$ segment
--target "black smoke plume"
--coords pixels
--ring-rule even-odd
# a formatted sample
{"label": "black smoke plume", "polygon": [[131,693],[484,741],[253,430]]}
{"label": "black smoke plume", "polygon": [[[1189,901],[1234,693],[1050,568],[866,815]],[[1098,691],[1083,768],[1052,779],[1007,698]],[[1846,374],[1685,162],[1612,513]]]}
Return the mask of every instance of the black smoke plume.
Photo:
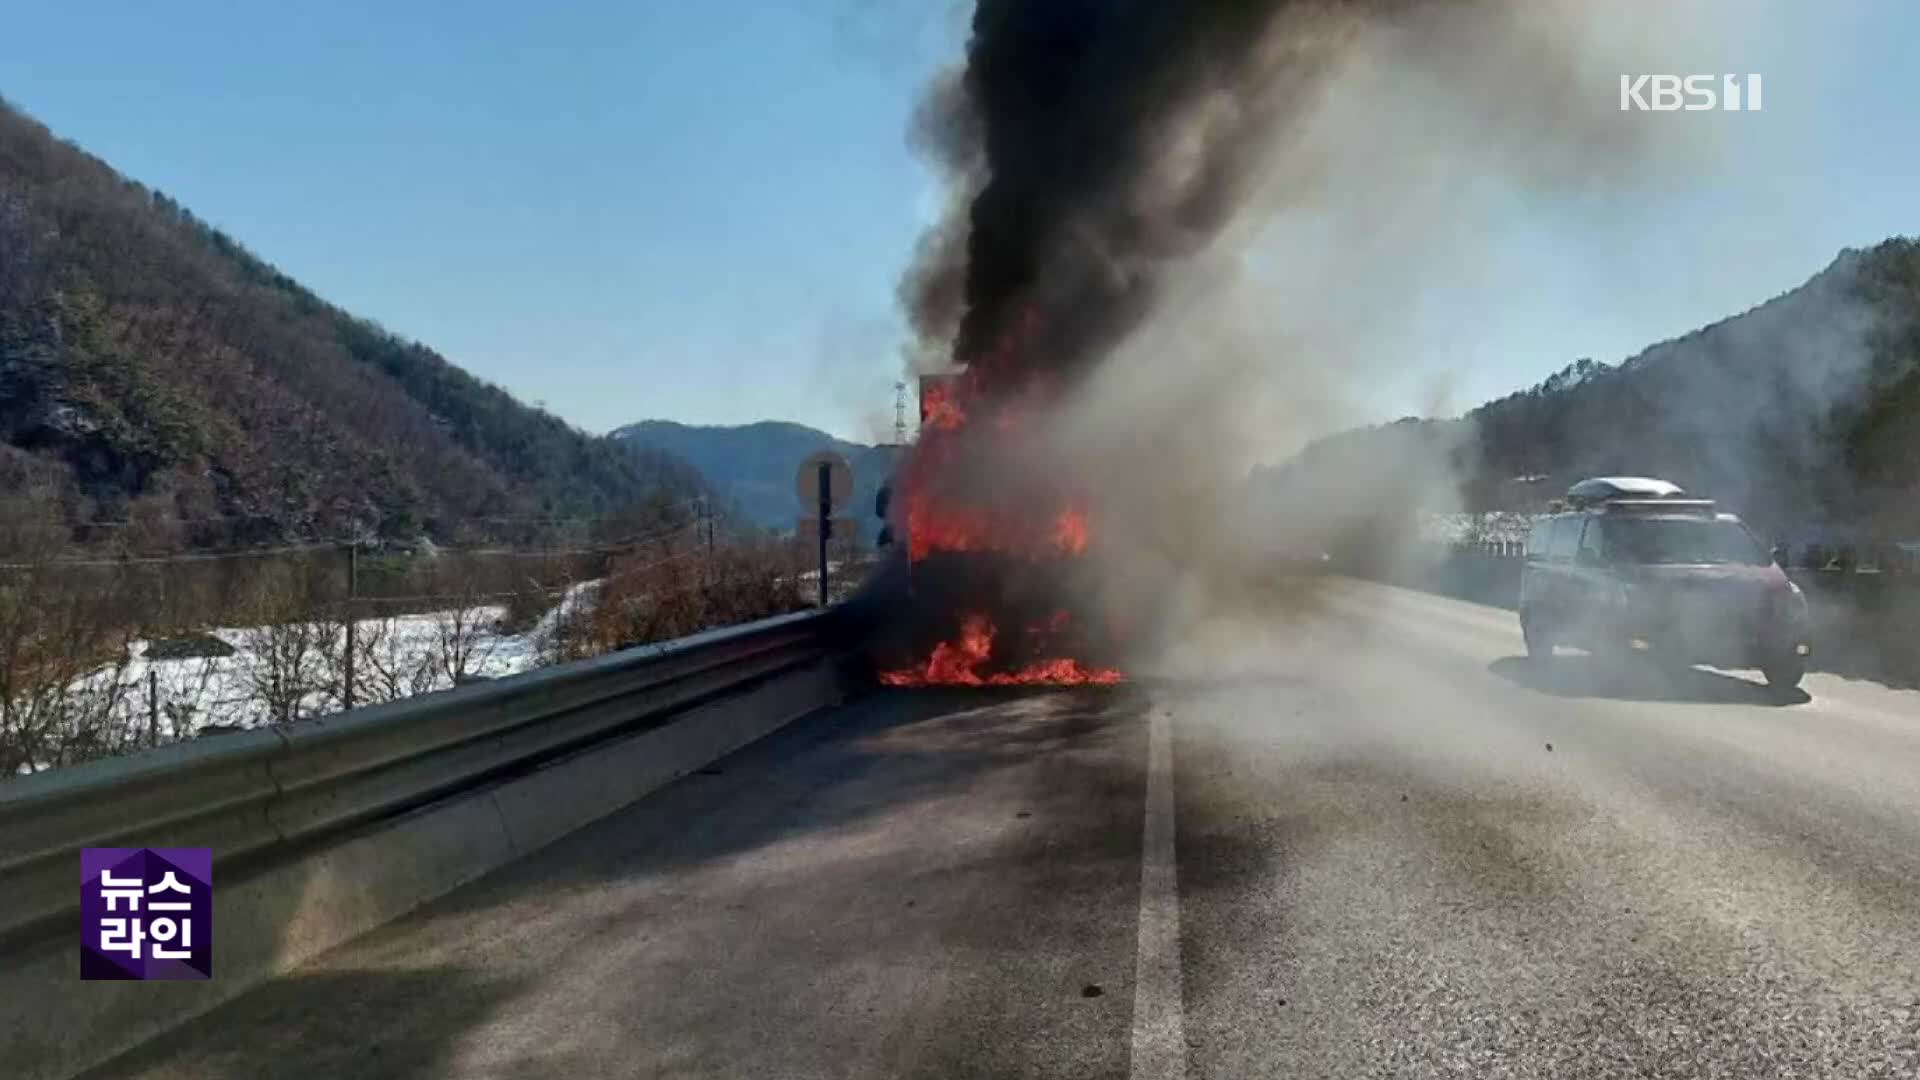
{"label": "black smoke plume", "polygon": [[1156,299],[1161,267],[1204,246],[1230,216],[1284,102],[1282,79],[1304,86],[1326,51],[1275,38],[1276,22],[1293,8],[1303,33],[1336,33],[1345,4],[1250,0],[983,0],[977,4],[964,74],[932,93],[921,113],[920,136],[964,194],[940,230],[927,238],[904,293],[917,330],[950,346],[950,359],[973,370],[972,390],[988,398],[1083,373],[1143,319]]}

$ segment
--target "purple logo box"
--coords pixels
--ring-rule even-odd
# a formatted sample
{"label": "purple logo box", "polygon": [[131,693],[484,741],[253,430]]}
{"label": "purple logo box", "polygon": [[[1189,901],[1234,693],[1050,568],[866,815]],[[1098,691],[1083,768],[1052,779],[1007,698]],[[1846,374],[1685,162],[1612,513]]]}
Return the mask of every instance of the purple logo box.
{"label": "purple logo box", "polygon": [[82,980],[178,980],[211,978],[212,857],[210,848],[84,848],[81,853],[82,907],[81,976]]}

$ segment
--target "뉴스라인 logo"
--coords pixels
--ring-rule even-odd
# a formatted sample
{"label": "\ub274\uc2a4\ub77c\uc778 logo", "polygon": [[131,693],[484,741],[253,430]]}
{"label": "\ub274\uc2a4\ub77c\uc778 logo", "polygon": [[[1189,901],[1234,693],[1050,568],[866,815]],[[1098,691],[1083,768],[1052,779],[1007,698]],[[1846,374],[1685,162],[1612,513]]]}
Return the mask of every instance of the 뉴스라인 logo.
{"label": "\ub274\uc2a4\ub77c\uc778 logo", "polygon": [[84,848],[81,853],[82,922],[81,979],[168,980],[211,979],[212,881],[210,848]]}

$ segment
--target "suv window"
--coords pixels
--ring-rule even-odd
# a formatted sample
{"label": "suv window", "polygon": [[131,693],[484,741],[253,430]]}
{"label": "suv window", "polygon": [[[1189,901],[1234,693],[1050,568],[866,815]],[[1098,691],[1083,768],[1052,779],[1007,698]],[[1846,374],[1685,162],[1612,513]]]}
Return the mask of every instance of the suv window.
{"label": "suv window", "polygon": [[1584,518],[1579,515],[1566,515],[1554,520],[1550,541],[1549,557],[1555,561],[1566,561],[1571,559],[1578,544]]}
{"label": "suv window", "polygon": [[1536,559],[1545,559],[1549,553],[1551,531],[1556,519],[1549,517],[1536,518],[1532,526],[1527,543],[1527,556]]}
{"label": "suv window", "polygon": [[1609,518],[1604,525],[1607,546],[1617,560],[1637,564],[1697,565],[1702,564],[1763,565],[1771,561],[1769,553],[1741,524],[1733,521],[1669,518]]}
{"label": "suv window", "polygon": [[1579,553],[1590,554],[1598,560],[1604,555],[1603,538],[1603,530],[1599,521],[1590,518],[1587,523],[1578,546]]}

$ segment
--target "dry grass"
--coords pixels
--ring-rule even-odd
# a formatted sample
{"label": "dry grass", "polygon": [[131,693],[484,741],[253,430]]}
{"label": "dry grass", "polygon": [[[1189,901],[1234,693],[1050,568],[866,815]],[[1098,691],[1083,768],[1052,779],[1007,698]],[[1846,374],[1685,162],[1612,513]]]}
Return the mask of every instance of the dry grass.
{"label": "dry grass", "polygon": [[710,552],[697,548],[635,555],[614,563],[602,584],[590,611],[581,613],[576,642],[583,655],[597,654],[800,610],[808,606],[800,562],[791,545],[773,541],[739,541]]}

